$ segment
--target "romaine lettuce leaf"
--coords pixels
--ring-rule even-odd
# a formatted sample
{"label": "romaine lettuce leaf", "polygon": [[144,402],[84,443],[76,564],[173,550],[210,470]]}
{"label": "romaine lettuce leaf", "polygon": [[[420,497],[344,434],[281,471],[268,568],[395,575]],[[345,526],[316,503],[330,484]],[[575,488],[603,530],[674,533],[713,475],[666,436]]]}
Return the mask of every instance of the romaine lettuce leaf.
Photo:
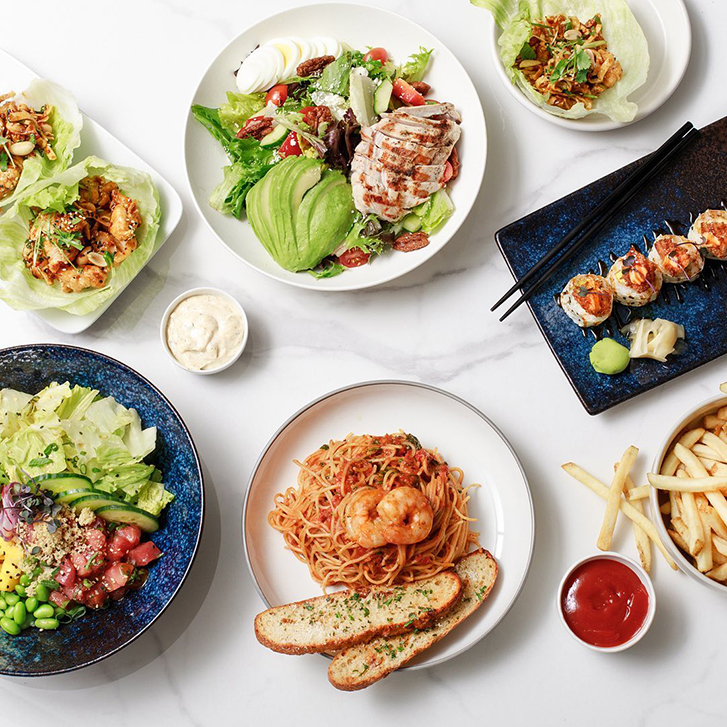
{"label": "romaine lettuce leaf", "polygon": [[422,231],[430,234],[440,227],[452,214],[454,210],[454,206],[446,190],[441,188],[424,204],[423,213],[419,212],[421,215]]}
{"label": "romaine lettuce leaf", "polygon": [[54,140],[51,144],[57,158],[53,162],[44,155],[39,153],[26,160],[17,186],[11,195],[0,201],[0,207],[8,209],[25,194],[26,190],[40,180],[49,178],[68,168],[71,163],[74,151],[80,144],[80,135],[83,124],[83,118],[72,94],[54,82],[38,79],[33,81],[22,95],[30,106],[36,109],[48,104],[53,105],[53,110],[49,116],[49,121],[53,129]]}
{"label": "romaine lettuce leaf", "polygon": [[[489,10],[502,30],[499,40],[500,58],[508,77],[531,101],[549,113],[565,118],[576,119],[595,113],[601,113],[616,121],[625,123],[633,120],[638,109],[636,104],[626,99],[645,83],[649,69],[649,53],[647,41],[642,30],[625,0],[609,0],[605,2],[594,0],[520,0],[519,4],[514,0],[469,0],[473,4]],[[623,68],[623,76],[614,86],[598,96],[589,111],[580,102],[568,110],[550,106],[545,97],[533,88],[520,70],[512,67],[523,45],[530,37],[531,22],[536,19],[558,14],[577,17],[583,22],[598,14],[603,20],[603,34],[608,46]]]}
{"label": "romaine lettuce leaf", "polygon": [[223,127],[236,134],[244,123],[248,119],[257,112],[264,108],[264,102],[265,94],[261,93],[244,94],[227,92],[227,103],[221,105],[218,110],[218,114],[219,120]]}
{"label": "romaine lettuce leaf", "polygon": [[[19,198],[13,208],[0,218],[0,298],[17,310],[56,308],[75,315],[83,315],[96,309],[122,289],[134,278],[156,250],[160,242],[156,240],[161,213],[158,193],[149,175],[139,170],[112,165],[96,157],[88,157],[83,161],[50,179],[35,185]],[[117,183],[122,192],[136,200],[142,219],[142,224],[137,233],[138,248],[113,271],[105,287],[98,289],[89,289],[76,293],[63,293],[59,285],[50,286],[32,276],[22,260],[22,249],[27,238],[32,207],[46,209],[65,205],[78,198],[78,184],[85,176],[99,175]]]}

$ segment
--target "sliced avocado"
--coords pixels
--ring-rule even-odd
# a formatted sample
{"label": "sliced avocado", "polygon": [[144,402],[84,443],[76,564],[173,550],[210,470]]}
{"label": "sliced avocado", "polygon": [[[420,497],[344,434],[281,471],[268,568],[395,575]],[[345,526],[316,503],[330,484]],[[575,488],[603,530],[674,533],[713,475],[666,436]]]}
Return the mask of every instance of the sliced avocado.
{"label": "sliced avocado", "polygon": [[270,205],[270,192],[274,169],[271,170],[249,190],[246,200],[246,212],[254,233],[271,255],[275,257],[270,248],[270,241],[273,235],[270,225],[270,217],[269,213]]}

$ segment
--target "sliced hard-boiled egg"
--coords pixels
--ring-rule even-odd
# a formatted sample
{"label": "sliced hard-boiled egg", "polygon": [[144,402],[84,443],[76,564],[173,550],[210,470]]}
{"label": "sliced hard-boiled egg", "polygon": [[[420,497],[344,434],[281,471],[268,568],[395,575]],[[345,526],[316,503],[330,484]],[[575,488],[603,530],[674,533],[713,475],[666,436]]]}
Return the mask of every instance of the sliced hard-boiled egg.
{"label": "sliced hard-boiled egg", "polygon": [[301,61],[301,48],[293,38],[277,38],[265,43],[265,46],[275,47],[283,56],[284,64],[281,81],[295,75],[297,67]]}
{"label": "sliced hard-boiled egg", "polygon": [[284,62],[282,53],[277,48],[269,46],[262,46],[253,53],[253,56],[257,55],[257,61],[261,67],[261,80],[255,91],[266,91],[279,82],[282,76],[284,68]]}
{"label": "sliced hard-boiled egg", "polygon": [[263,71],[263,66],[257,61],[259,60],[253,53],[242,62],[236,74],[236,84],[239,91],[244,94],[253,93],[258,87],[262,79]]}
{"label": "sliced hard-boiled egg", "polygon": [[313,48],[310,42],[306,39],[296,36],[292,36],[288,39],[300,48],[300,63],[314,57]]}
{"label": "sliced hard-boiled egg", "polygon": [[312,39],[316,46],[319,52],[319,55],[332,55],[337,58],[341,53],[341,45],[335,38],[327,36],[319,36]]}

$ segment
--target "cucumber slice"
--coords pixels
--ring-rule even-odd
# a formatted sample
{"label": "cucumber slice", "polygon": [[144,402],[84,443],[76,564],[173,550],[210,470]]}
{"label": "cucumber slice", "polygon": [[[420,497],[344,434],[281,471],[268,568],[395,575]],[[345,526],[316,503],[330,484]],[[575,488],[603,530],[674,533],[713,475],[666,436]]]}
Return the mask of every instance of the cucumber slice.
{"label": "cucumber slice", "polygon": [[73,489],[66,490],[60,493],[53,495],[53,499],[58,503],[66,504],[70,504],[78,498],[88,494],[91,490],[84,488],[71,488]]}
{"label": "cucumber slice", "polygon": [[274,126],[272,131],[264,136],[260,141],[260,146],[265,147],[270,146],[282,141],[288,132],[287,128],[279,124]]}
{"label": "cucumber slice", "polygon": [[409,232],[416,232],[421,228],[422,224],[421,218],[417,214],[411,213],[403,218],[402,223],[403,228]]}
{"label": "cucumber slice", "polygon": [[126,503],[103,492],[92,490],[84,490],[71,501],[67,503],[77,511],[79,511],[84,508],[89,508],[95,511],[107,506],[116,507],[120,505],[125,507]]}
{"label": "cucumber slice", "polygon": [[156,531],[159,527],[158,520],[151,514],[139,508],[126,504],[115,505],[100,507],[96,512],[97,515],[109,521],[136,525],[144,532],[151,533]]}
{"label": "cucumber slice", "polygon": [[46,474],[35,477],[34,480],[42,489],[47,491],[54,495],[73,489],[92,489],[92,481],[84,475],[72,473],[58,473],[54,474]]}
{"label": "cucumber slice", "polygon": [[374,111],[379,116],[388,110],[393,88],[393,84],[389,79],[384,79],[374,92]]}

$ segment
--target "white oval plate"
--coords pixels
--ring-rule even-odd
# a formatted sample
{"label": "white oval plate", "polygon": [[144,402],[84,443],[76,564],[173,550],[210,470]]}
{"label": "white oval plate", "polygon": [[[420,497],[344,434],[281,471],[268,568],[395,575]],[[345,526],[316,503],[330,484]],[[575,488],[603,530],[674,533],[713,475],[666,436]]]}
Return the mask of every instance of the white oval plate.
{"label": "white oval plate", "polygon": [[691,27],[687,10],[682,0],[629,0],[629,6],[640,25],[648,42],[650,61],[649,73],[645,84],[630,95],[628,99],[638,104],[638,111],[632,122],[624,123],[615,121],[604,115],[595,113],[580,119],[566,119],[549,113],[532,103],[508,78],[499,56],[498,40],[500,35],[500,29],[492,18],[492,53],[498,74],[512,95],[531,112],[557,125],[582,131],[603,131],[615,129],[641,120],[652,113],[665,103],[679,85],[687,68],[691,52]]}
{"label": "white oval plate", "polygon": [[444,639],[411,662],[409,668],[422,668],[441,663],[467,650],[493,629],[510,609],[521,589],[528,571],[534,543],[534,512],[527,480],[515,453],[498,429],[479,411],[463,400],[445,391],[419,383],[400,381],[375,381],[357,384],[334,391],[314,401],[293,415],[273,436],[256,464],[249,484],[243,511],[243,539],[248,565],[259,593],[269,607],[320,595],[321,587],[311,579],[306,565],[285,549],[282,535],[267,524],[267,515],[273,504],[274,495],[296,484],[299,469],[292,460],[304,458],[330,439],[341,439],[351,432],[380,434],[402,430],[415,434],[426,448],[437,447],[448,462],[464,469],[465,484],[478,483],[482,486],[473,492],[468,511],[479,521],[475,525],[482,546],[489,550],[498,561],[499,575],[492,593],[480,609]]}
{"label": "white oval plate", "polygon": [[213,62],[204,75],[194,95],[193,103],[215,108],[224,102],[226,92],[235,90],[233,72],[245,56],[258,44],[275,37],[294,35],[304,37],[330,35],[360,50],[373,46],[385,46],[396,62],[402,62],[421,46],[434,49],[426,79],[432,87],[433,98],[453,102],[462,115],[462,136],[458,144],[461,165],[460,176],[450,187],[455,213],[431,239],[430,244],[421,250],[404,253],[391,252],[373,260],[371,264],[349,270],[333,278],[317,280],[305,272],[291,273],[278,266],[254,235],[248,222],[220,214],[208,205],[209,195],[222,178],[222,168],[230,163],[218,142],[189,114],[185,136],[185,161],[188,180],[196,207],[215,235],[235,256],[256,270],[284,283],[315,290],[344,291],[372,287],[395,279],[413,270],[437,253],[453,236],[467,216],[477,197],[484,173],[486,156],[486,132],[483,111],[476,91],[467,73],[452,53],[429,32],[406,18],[383,9],[358,5],[333,3],[299,7],[280,13],[249,28],[229,44]]}

